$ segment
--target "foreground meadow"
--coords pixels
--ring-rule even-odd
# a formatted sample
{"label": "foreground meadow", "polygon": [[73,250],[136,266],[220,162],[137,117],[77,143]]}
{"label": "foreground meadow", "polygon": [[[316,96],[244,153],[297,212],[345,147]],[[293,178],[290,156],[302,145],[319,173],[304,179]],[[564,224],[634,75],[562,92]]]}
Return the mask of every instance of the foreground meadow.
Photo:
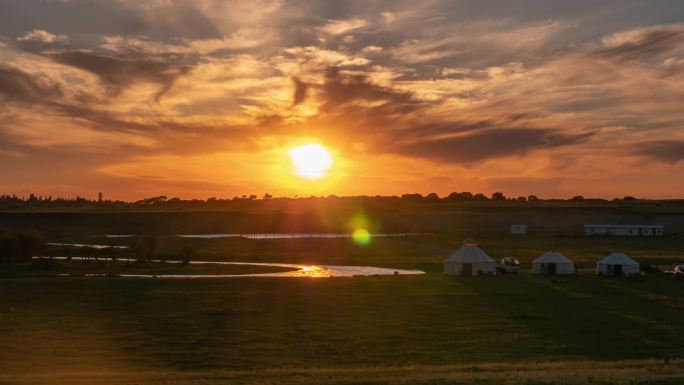
{"label": "foreground meadow", "polygon": [[349,367],[294,369],[273,369],[245,371],[178,371],[161,369],[152,371],[105,371],[35,373],[17,376],[0,374],[0,379],[13,384],[31,384],[35,383],[52,384],[155,384],[175,385],[196,384],[280,384],[289,385],[312,384],[338,385],[345,384],[371,384],[375,385],[392,384],[416,385],[423,384],[439,385],[468,384],[491,385],[510,384],[559,385],[612,384],[635,385],[670,385],[681,384],[684,379],[684,361],[673,360],[666,363],[655,360],[631,360],[602,362],[588,361],[554,362],[534,364],[425,365],[370,367]]}
{"label": "foreground meadow", "polygon": [[[186,222],[179,219],[165,228],[152,212],[132,218],[125,214],[78,214],[84,219],[59,226],[63,214],[0,215],[7,224],[40,229],[49,241],[132,246],[136,238],[106,238],[105,233],[125,234],[130,222],[159,235],[161,254],[189,247],[194,250],[194,260],[207,260],[372,266],[424,270],[426,275],[331,278],[241,278],[193,280],[65,277],[52,277],[57,273],[93,274],[130,272],[159,274],[180,273],[211,273],[215,267],[93,261],[43,261],[24,264],[20,271],[0,279],[0,383],[163,384],[229,383],[258,384],[394,384],[515,383],[538,384],[680,384],[684,382],[684,282],[674,280],[671,275],[652,272],[638,279],[601,278],[594,275],[595,262],[612,251],[622,251],[644,264],[669,268],[684,261],[684,239],[674,233],[662,238],[616,238],[583,237],[577,229],[536,231],[527,236],[512,236],[500,227],[484,227],[493,212],[457,215],[444,232],[427,231],[408,237],[374,238],[365,246],[348,239],[193,239],[174,236]],[[441,262],[467,238],[475,238],[492,257],[515,256],[521,259],[523,271],[517,275],[476,278],[444,277]],[[530,275],[530,261],[553,247],[576,261],[580,271],[578,276],[557,278]],[[213,221],[194,233],[228,231],[222,223],[233,223],[214,212]],[[261,272],[261,268],[244,266],[216,268],[216,272]],[[561,214],[551,214],[539,227],[552,226]],[[517,220],[518,213],[511,213],[500,222]],[[669,218],[674,231],[680,216]]]}
{"label": "foreground meadow", "polygon": [[[118,374],[149,376],[151,382],[165,383],[176,372],[182,372],[178,384],[202,372],[201,379],[242,378],[245,383],[266,381],[262,369],[295,383],[306,383],[309,376],[316,379],[332,376],[329,383],[355,383],[357,370],[367,383],[394,383],[399,372],[403,381],[418,383],[421,378],[437,383],[456,383],[460,376],[482,375],[491,364],[510,368],[513,378],[523,379],[526,368],[537,370],[538,383],[580,383],[597,370],[608,383],[617,377],[624,383],[652,383],[634,375],[635,371],[652,374],[657,381],[683,380],[681,362],[673,358],[684,355],[684,304],[681,283],[666,275],[652,275],[642,280],[601,279],[585,272],[579,276],[559,279],[522,275],[479,279],[450,278],[437,273],[420,276],[361,277],[324,279],[250,278],[203,280],[170,280],[107,278],[0,279],[0,330],[4,347],[0,355],[0,379],[6,383],[48,382],[51,377],[91,383],[124,383]],[[618,369],[622,364],[583,364],[588,371],[567,370],[568,382],[558,380],[566,376],[536,367],[538,362],[570,366],[577,361],[614,361],[646,359],[671,360],[667,368],[644,362]],[[491,373],[492,384],[505,377],[500,368]],[[440,369],[408,370],[413,367],[438,366]],[[442,374],[422,378],[435,370]]]}

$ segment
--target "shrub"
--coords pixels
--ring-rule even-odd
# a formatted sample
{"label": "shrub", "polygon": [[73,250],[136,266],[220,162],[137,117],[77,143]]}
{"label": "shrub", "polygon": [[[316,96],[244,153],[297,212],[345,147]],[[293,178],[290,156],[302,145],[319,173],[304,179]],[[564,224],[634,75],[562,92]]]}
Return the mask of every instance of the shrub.
{"label": "shrub", "polygon": [[12,264],[21,257],[19,243],[15,237],[5,233],[0,233],[0,264]]}
{"label": "shrub", "polygon": [[181,250],[180,255],[181,261],[185,264],[189,264],[192,259],[194,258],[195,254],[195,249],[190,246],[186,246]]}
{"label": "shrub", "polygon": [[34,256],[40,253],[44,249],[46,241],[43,235],[39,232],[35,230],[24,230],[17,233],[15,237],[18,243],[20,255],[25,260],[30,260]]}

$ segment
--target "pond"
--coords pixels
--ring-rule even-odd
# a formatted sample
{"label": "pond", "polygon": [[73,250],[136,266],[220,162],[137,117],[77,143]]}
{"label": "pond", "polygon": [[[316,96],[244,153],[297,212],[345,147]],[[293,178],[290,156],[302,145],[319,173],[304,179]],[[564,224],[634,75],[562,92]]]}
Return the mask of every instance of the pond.
{"label": "pond", "polygon": [[[425,274],[425,272],[418,270],[399,269],[365,266],[325,265],[307,264],[241,262],[212,261],[190,261],[189,264],[224,265],[242,265],[272,267],[283,267],[293,269],[289,271],[268,273],[242,274],[165,274],[161,275],[145,274],[124,274],[106,275],[109,276],[135,278],[180,279],[234,278],[241,277],[273,277],[316,278],[345,277],[362,276],[393,275],[410,275]],[[89,274],[88,277],[103,277],[105,275],[95,274]],[[131,259],[118,259],[118,261],[129,262],[135,262]],[[166,263],[178,264],[182,261],[163,261]],[[67,259],[64,257],[56,257],[52,259],[62,260]],[[82,260],[86,258],[75,257],[71,260]],[[100,258],[100,260],[111,260],[108,258]],[[156,260],[155,263],[162,263],[162,261]]]}
{"label": "pond", "polygon": [[[176,237],[189,238],[199,238],[203,239],[220,238],[237,238],[260,239],[286,239],[309,238],[352,238],[354,234],[348,233],[211,233],[207,234],[177,234]],[[397,237],[414,236],[420,234],[414,233],[375,233],[369,235],[372,237]],[[122,238],[133,237],[136,235],[128,234],[108,234],[104,237],[111,238]]]}
{"label": "pond", "polygon": [[127,246],[114,245],[92,244],[69,243],[46,242],[46,245],[55,246],[60,246],[77,247],[97,249],[104,249],[113,248],[122,249],[126,249],[129,247]]}

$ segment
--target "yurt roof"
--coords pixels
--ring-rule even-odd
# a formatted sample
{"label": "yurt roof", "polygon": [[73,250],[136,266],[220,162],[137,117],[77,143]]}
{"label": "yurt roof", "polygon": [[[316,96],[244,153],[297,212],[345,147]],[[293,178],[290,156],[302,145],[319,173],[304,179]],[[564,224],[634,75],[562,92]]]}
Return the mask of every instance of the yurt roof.
{"label": "yurt roof", "polygon": [[445,260],[447,262],[473,263],[484,262],[489,262],[494,263],[494,260],[486,254],[483,250],[476,246],[470,245],[464,245]]}
{"label": "yurt roof", "polygon": [[613,253],[598,262],[599,264],[612,265],[638,265],[638,263],[630,258],[624,254],[620,253]]}
{"label": "yurt roof", "polygon": [[570,264],[574,262],[562,254],[554,251],[550,251],[537,258],[532,261],[533,264],[542,263]]}

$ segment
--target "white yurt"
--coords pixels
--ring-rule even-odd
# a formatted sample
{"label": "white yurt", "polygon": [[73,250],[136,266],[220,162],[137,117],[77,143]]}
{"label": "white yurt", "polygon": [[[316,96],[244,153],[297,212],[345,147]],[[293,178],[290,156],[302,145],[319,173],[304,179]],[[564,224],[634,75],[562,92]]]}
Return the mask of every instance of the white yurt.
{"label": "white yurt", "polygon": [[597,274],[600,275],[610,276],[631,275],[635,275],[640,273],[639,267],[639,263],[633,260],[624,254],[620,253],[612,253],[597,263]]}
{"label": "white yurt", "polygon": [[575,274],[575,266],[574,262],[559,252],[549,251],[532,261],[533,273],[536,274],[563,275],[570,275]]}
{"label": "white yurt", "polygon": [[461,248],[456,251],[444,261],[444,272],[448,275],[475,276],[482,274],[487,274],[496,275],[496,262],[475,244],[469,243],[465,243]]}

